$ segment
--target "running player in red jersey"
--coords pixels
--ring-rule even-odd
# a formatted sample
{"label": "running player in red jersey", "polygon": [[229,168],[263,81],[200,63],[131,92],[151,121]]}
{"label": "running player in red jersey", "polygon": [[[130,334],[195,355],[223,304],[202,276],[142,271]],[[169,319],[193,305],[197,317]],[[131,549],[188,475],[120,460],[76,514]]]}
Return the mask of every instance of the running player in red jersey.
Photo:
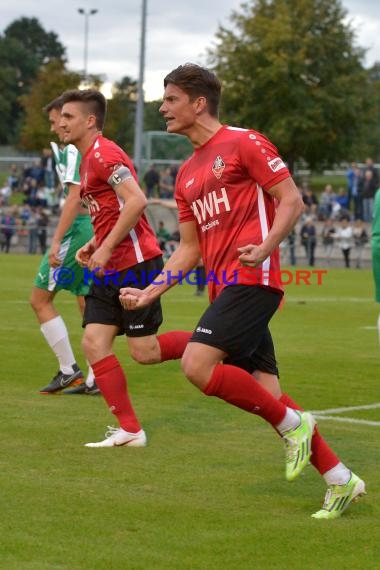
{"label": "running player in red jersey", "polygon": [[287,395],[281,392],[273,344],[268,325],[282,298],[283,292],[279,278],[279,245],[292,229],[303,209],[302,200],[286,166],[272,143],[256,131],[224,126],[217,120],[221,88],[219,80],[212,72],[193,64],[186,64],[170,72],[164,80],[164,99],[160,110],[166,121],[168,132],[186,135],[193,143],[194,153],[184,164],[177,175],[175,197],[178,205],[181,240],[180,245],[165,265],[160,285],[151,284],[144,290],[131,288],[121,289],[121,300],[126,309],[140,309],[154,302],[174,284],[173,277],[193,269],[200,254],[205,264],[211,304],[202,316],[183,355],[182,366],[186,377],[207,396],[214,396],[251,413],[259,415],[271,424],[284,438],[286,456],[286,479],[293,480],[310,460],[326,480],[328,487],[323,508],[312,516],[319,519],[337,518],[354,499],[365,492],[364,482],[341,463],[318,432],[311,414],[295,412],[301,408]]}
{"label": "running player in red jersey", "polygon": [[134,411],[128,395],[126,380],[123,370],[112,349],[114,338],[120,334],[126,334],[131,355],[137,361],[145,364],[180,358],[189,339],[191,333],[181,331],[166,333],[156,337],[156,333],[162,322],[162,313],[159,299],[147,308],[134,312],[124,310],[119,300],[119,291],[122,284],[144,287],[161,271],[163,265],[161,251],[155,235],[144,214],[147,201],[137,182],[136,174],[131,160],[115,143],[103,137],[101,132],[104,124],[106,109],[106,100],[98,90],[69,90],[62,95],[63,103],[61,121],[64,141],[75,145],[83,156],[80,168],[81,198],[89,209],[94,230],[94,237],[77,251],[76,260],[88,270],[87,277],[93,282],[86,298],[84,317],[85,332],[82,342],[85,354],[93,369],[96,382],[110,410],[117,417],[119,428],[110,428],[103,441],[85,444],[89,447],[107,447],[125,445],[139,447],[146,445],[146,435]]}

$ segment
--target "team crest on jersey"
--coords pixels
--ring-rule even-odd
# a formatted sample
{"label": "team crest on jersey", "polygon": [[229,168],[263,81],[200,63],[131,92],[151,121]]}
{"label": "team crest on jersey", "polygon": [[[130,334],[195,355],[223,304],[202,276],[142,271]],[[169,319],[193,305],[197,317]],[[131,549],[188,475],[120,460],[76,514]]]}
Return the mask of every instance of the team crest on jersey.
{"label": "team crest on jersey", "polygon": [[225,168],[225,164],[222,159],[220,155],[218,155],[215,160],[212,167],[212,170],[214,174],[217,179],[220,179],[222,175]]}

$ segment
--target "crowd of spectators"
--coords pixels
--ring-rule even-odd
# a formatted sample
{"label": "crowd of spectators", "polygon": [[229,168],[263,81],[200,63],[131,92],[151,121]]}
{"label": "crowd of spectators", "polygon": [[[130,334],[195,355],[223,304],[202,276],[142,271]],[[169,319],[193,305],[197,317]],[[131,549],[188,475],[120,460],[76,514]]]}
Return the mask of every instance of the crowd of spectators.
{"label": "crowd of spectators", "polygon": [[174,190],[176,178],[178,171],[178,166],[168,166],[160,170],[158,170],[155,164],[151,164],[143,177],[143,185],[148,198],[173,199],[174,195]]}
{"label": "crowd of spectators", "polygon": [[[44,149],[41,158],[18,168],[16,164],[11,165],[8,177],[0,190],[0,250],[6,253],[10,252],[12,247],[21,243],[25,244],[26,251],[31,254],[46,252],[47,244],[49,217],[57,212],[61,198],[55,172],[54,163],[50,149]],[[16,200],[12,198],[17,194]],[[14,205],[15,200],[19,205]]]}
{"label": "crowd of spectators", "polygon": [[[370,225],[373,215],[374,197],[380,186],[380,177],[372,159],[368,157],[361,168],[353,161],[346,172],[346,185],[334,189],[331,184],[327,184],[319,196],[313,190],[306,181],[300,184],[300,188],[305,208],[299,231],[299,243],[304,248],[306,262],[310,266],[314,266],[317,245],[321,246],[324,257],[323,263],[327,266],[331,266],[334,250],[338,247],[342,256],[342,265],[347,268],[353,265],[358,269],[363,266],[363,255],[366,247],[369,247]],[[292,232],[282,246],[282,258],[286,262],[296,266],[296,233]]]}
{"label": "crowd of spectators", "polygon": [[[367,226],[372,219],[375,194],[380,185],[380,177],[372,159],[368,158],[360,168],[356,162],[352,162],[346,172],[346,186],[334,189],[331,184],[327,184],[319,195],[311,188],[307,181],[301,183],[300,188],[305,206],[305,212],[298,230],[291,233],[281,247],[283,260],[296,266],[296,247],[298,243],[303,247],[307,263],[312,267],[315,263],[315,251],[318,244],[322,246],[326,265],[330,265],[334,248],[339,247],[342,252],[342,259],[345,267],[350,267],[352,250],[355,254],[355,267],[362,267],[363,251],[369,241],[369,231]],[[9,252],[14,244],[23,239],[28,253],[45,252],[47,245],[47,230],[50,217],[57,213],[62,202],[51,150],[44,149],[40,159],[24,165],[20,170],[14,163],[10,169],[9,174],[0,192],[0,244],[2,252]],[[174,166],[158,169],[155,164],[151,164],[143,177],[143,186],[148,198],[173,199],[175,183],[178,168]],[[168,256],[176,248],[178,236],[169,234],[160,222],[158,233],[164,255]],[[21,194],[22,205],[13,207],[11,198],[14,193]]]}

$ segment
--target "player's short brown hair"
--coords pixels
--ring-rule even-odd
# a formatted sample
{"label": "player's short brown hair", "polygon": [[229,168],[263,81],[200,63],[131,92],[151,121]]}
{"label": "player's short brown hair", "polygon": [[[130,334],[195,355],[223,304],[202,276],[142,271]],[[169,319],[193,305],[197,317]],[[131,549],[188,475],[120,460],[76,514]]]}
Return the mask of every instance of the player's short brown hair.
{"label": "player's short brown hair", "polygon": [[105,120],[107,104],[105,97],[100,91],[93,89],[88,89],[82,90],[76,89],[78,90],[69,90],[64,92],[61,97],[62,97],[63,104],[71,102],[80,102],[85,104],[88,111],[96,117],[96,126],[99,130],[103,129]]}
{"label": "player's short brown hair", "polygon": [[44,107],[43,106],[43,110],[46,114],[53,110],[61,111],[63,104],[62,98],[62,94],[51,101]]}
{"label": "player's short brown hair", "polygon": [[216,75],[207,69],[192,63],[186,63],[171,71],[164,79],[164,87],[171,83],[183,90],[189,96],[192,101],[201,96],[206,97],[208,110],[211,116],[218,117],[218,112],[221,93],[221,84]]}

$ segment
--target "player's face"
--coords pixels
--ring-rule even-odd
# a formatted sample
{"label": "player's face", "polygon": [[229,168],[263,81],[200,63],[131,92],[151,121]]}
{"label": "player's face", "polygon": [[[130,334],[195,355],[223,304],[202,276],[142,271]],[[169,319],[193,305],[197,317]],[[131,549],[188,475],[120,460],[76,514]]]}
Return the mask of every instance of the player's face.
{"label": "player's face", "polygon": [[69,102],[64,104],[61,115],[60,126],[63,130],[63,141],[67,144],[76,144],[81,142],[88,132],[90,116],[86,114],[83,105],[79,102]]}
{"label": "player's face", "polygon": [[63,141],[63,130],[60,126],[61,117],[61,113],[60,110],[56,109],[52,109],[48,114],[50,126],[50,131],[56,134],[61,142]]}
{"label": "player's face", "polygon": [[163,115],[167,128],[167,132],[172,133],[179,133],[184,134],[190,130],[194,125],[197,117],[197,107],[198,99],[192,103],[187,95],[183,90],[176,86],[169,83],[166,87],[164,93],[163,102],[158,111]]}

